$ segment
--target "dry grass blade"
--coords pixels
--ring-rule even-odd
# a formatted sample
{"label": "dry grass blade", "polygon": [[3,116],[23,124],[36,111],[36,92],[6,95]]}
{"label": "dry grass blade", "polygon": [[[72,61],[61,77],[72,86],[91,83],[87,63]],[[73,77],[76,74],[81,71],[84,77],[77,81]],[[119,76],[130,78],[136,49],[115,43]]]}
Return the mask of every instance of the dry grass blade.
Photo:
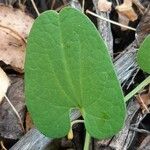
{"label": "dry grass blade", "polygon": [[88,10],[86,10],[86,13],[91,14],[91,15],[101,19],[103,20],[111,23],[118,26],[129,29],[130,30],[136,31],[136,29],[125,25],[119,23],[111,20],[98,15]]}
{"label": "dry grass blade", "polygon": [[143,94],[141,93],[135,96],[142,110],[142,114],[143,113],[146,111],[148,114],[150,112],[148,108],[149,103],[150,99],[149,93]]}
{"label": "dry grass blade", "polygon": [[16,115],[19,121],[19,125],[21,126],[23,133],[25,133],[25,130],[23,125],[22,120],[19,114],[13,105],[10,101],[8,97],[5,95],[5,98],[9,104]]}
{"label": "dry grass blade", "polygon": [[52,0],[51,7],[51,9],[53,9],[55,4],[56,0]]}
{"label": "dry grass blade", "polygon": [[0,150],[7,150],[4,145],[3,141],[0,141],[0,144],[2,149]]}
{"label": "dry grass blade", "polygon": [[[129,22],[129,19],[125,16],[119,13],[118,14],[118,22],[124,25],[128,26]],[[121,27],[122,32],[123,31],[126,31],[128,29],[126,28]]]}
{"label": "dry grass blade", "polygon": [[85,0],[82,0],[82,12],[84,13],[85,4]]}
{"label": "dry grass blade", "polygon": [[38,16],[40,15],[40,14],[34,1],[35,0],[31,0],[31,2]]}

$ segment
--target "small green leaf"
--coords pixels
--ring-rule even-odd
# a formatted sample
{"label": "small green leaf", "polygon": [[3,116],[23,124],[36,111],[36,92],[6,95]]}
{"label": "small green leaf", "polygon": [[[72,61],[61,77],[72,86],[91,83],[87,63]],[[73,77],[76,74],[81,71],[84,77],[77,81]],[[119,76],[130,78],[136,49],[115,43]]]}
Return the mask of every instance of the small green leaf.
{"label": "small green leaf", "polygon": [[139,65],[142,70],[148,73],[150,73],[150,34],[144,41],[141,45],[138,52],[137,57],[137,61]]}
{"label": "small green leaf", "polygon": [[27,49],[25,69],[25,93],[27,102],[27,106],[31,114],[31,116],[37,128],[48,137],[63,137],[69,132],[70,126],[70,122],[69,113],[71,108],[79,108],[85,121],[85,126],[90,135],[96,138],[105,138],[114,135],[123,126],[125,114],[125,108],[123,95],[118,81],[109,55],[106,47],[96,28],[86,16],[77,10],[72,8],[64,8],[59,14],[54,11],[47,11],[40,15],[36,20],[33,26],[28,40]]}

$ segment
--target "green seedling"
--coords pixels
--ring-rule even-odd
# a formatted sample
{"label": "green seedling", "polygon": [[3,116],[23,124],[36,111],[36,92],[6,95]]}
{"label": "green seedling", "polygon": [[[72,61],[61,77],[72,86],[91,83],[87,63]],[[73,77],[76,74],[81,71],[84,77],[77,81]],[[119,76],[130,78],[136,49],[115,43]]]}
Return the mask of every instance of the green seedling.
{"label": "green seedling", "polygon": [[150,35],[148,36],[147,36],[143,43],[141,45],[137,55],[137,61],[139,65],[142,70],[148,73],[150,73]]}
{"label": "green seedling", "polygon": [[[138,51],[137,56],[137,62],[142,70],[148,73],[150,73],[150,35],[146,37],[144,41],[141,45]],[[139,91],[143,88],[150,83],[150,76],[148,77],[140,84],[132,91],[127,95],[126,95],[124,99],[125,99],[125,103],[127,101]]]}
{"label": "green seedling", "polygon": [[[26,60],[25,65],[25,92],[27,107],[35,125],[42,133],[51,138],[59,138],[67,135],[71,127],[71,122],[69,116],[71,109],[78,108],[84,119],[85,127],[87,131],[85,145],[84,149],[87,150],[89,144],[90,136],[100,139],[106,138],[115,135],[122,127],[124,123],[125,113],[125,108],[124,97],[122,93],[121,87],[115,73],[113,65],[104,42],[92,22],[83,14],[77,10],[69,7],[63,9],[59,14],[54,11],[47,11],[42,14],[36,19],[29,36],[27,44]],[[126,99],[126,102],[133,94],[132,92]]]}
{"label": "green seedling", "polygon": [[29,35],[27,49],[25,71],[25,79],[26,83],[25,90],[27,105],[33,120],[38,129],[47,136],[55,138],[62,137],[68,134],[71,125],[69,115],[70,110],[73,108],[78,108],[83,116],[86,128],[89,134],[93,137],[102,139],[116,134],[121,128],[124,122],[125,111],[124,98],[109,55],[106,47],[96,28],[90,20],[83,14],[77,10],[72,8],[64,8],[59,14],[54,11],[49,11],[45,12],[39,17],[36,20]]}

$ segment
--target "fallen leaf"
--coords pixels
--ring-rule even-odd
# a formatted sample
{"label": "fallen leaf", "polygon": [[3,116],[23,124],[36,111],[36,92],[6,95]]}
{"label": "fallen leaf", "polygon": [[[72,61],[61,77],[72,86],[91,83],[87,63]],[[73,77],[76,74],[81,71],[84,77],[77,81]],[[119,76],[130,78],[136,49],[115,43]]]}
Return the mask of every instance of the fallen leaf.
{"label": "fallen leaf", "polygon": [[[129,22],[129,19],[125,16],[119,13],[118,16],[118,22],[124,25],[128,26]],[[121,27],[121,30],[124,31],[129,30],[127,28]]]}
{"label": "fallen leaf", "polygon": [[34,125],[29,113],[28,111],[26,114],[25,125],[26,123],[26,132],[28,132],[32,127],[33,129]]}
{"label": "fallen leaf", "polygon": [[3,98],[7,91],[7,90],[10,85],[10,81],[6,74],[2,69],[1,67],[0,70],[0,104],[2,102]]}
{"label": "fallen leaf", "polygon": [[21,10],[19,9],[15,9],[11,7],[3,6],[5,5],[0,5],[0,55],[0,60],[7,64],[11,65],[13,68],[14,69],[19,72],[23,72],[24,68],[24,61],[26,45],[26,40],[29,33],[34,20],[34,19]]}
{"label": "fallen leaf", "polygon": [[146,92],[148,93],[143,93],[136,95],[136,98],[141,108],[143,113],[146,111],[147,112],[149,112],[148,106],[150,105],[150,91]]}
{"label": "fallen leaf", "polygon": [[138,17],[134,10],[132,6],[133,3],[132,0],[124,0],[124,3],[120,5],[116,6],[116,8],[114,8],[118,11],[117,12],[127,17],[130,21],[134,21],[137,20]]}
{"label": "fallen leaf", "polygon": [[98,3],[98,7],[99,11],[104,12],[112,11],[111,10],[112,2],[110,2],[106,0],[99,0]]}
{"label": "fallen leaf", "polygon": [[142,44],[141,44],[137,54],[137,62],[141,69],[145,72],[150,73],[150,35],[148,35],[144,40]]}

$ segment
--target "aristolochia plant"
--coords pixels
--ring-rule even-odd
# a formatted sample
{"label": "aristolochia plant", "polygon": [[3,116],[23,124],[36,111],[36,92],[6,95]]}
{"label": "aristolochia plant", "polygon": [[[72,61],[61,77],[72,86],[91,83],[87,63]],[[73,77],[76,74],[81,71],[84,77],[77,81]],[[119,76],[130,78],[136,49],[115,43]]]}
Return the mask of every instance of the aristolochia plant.
{"label": "aristolochia plant", "polygon": [[148,36],[147,37],[141,45],[137,55],[137,61],[139,65],[142,70],[148,73],[150,73],[150,35]]}
{"label": "aristolochia plant", "polygon": [[[141,45],[138,51],[137,56],[137,62],[142,70],[148,73],[150,73],[150,35],[148,35],[145,39],[143,43]],[[132,91],[124,98],[125,100],[126,101],[127,101],[139,91],[143,88],[148,84],[150,83],[150,76],[148,77],[140,84]]]}
{"label": "aristolochia plant", "polygon": [[74,108],[79,109],[84,119],[85,126],[88,133],[93,137],[101,139],[106,138],[115,134],[120,130],[123,125],[125,116],[125,108],[124,99],[120,85],[117,78],[107,49],[102,39],[94,25],[86,16],[76,9],[70,8],[64,8],[59,14],[54,11],[46,11],[37,18],[33,26],[28,39],[26,59],[25,70],[25,92],[28,108],[34,123],[39,130],[47,136],[50,137],[57,138],[62,137],[68,134],[71,124],[69,116],[70,110]]}

